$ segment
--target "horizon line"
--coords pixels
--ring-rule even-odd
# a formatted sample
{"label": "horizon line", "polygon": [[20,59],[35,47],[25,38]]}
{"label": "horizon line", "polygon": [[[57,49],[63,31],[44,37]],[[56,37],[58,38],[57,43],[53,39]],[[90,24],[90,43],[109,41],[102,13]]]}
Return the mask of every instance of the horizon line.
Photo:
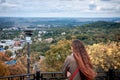
{"label": "horizon line", "polygon": [[0,18],[120,18],[120,17],[66,17],[62,16],[64,17],[60,17],[58,16],[59,17],[50,16],[52,17],[47,17],[43,16],[45,17],[39,16],[0,16]]}

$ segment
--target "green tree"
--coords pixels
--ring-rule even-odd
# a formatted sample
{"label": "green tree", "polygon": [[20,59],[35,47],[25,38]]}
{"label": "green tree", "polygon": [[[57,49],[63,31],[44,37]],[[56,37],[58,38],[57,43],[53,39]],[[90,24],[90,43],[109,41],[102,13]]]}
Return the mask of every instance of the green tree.
{"label": "green tree", "polygon": [[58,41],[56,45],[52,45],[50,46],[50,50],[46,52],[46,61],[48,69],[47,71],[57,71],[61,70],[63,64],[65,59],[67,56],[68,55],[71,53],[70,50],[70,42],[72,41],[66,40],[61,40],[59,41]]}
{"label": "green tree", "polygon": [[10,46],[5,46],[5,50],[7,50],[9,47]]}
{"label": "green tree", "polygon": [[45,52],[50,49],[49,45],[50,47],[50,43],[42,42],[36,42],[38,43],[33,43],[31,46],[31,53],[34,52],[38,52],[42,54],[40,55],[45,55]]}

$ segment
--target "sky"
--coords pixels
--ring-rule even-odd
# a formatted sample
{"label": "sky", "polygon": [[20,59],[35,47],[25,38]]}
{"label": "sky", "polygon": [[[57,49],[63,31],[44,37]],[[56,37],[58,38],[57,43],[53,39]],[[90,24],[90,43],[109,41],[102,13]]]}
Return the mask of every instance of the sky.
{"label": "sky", "polygon": [[0,0],[0,17],[120,17],[120,0]]}

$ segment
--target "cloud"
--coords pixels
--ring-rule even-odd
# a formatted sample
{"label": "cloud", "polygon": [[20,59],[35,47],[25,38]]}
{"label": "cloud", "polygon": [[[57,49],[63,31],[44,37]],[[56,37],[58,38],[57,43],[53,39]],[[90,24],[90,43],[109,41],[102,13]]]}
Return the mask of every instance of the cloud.
{"label": "cloud", "polygon": [[102,1],[112,1],[110,0],[99,0]]}
{"label": "cloud", "polygon": [[120,9],[120,7],[119,3],[115,3],[109,2],[111,3],[106,3],[98,5],[98,7],[97,7],[99,10],[111,12],[120,11],[119,7]]}
{"label": "cloud", "polygon": [[104,15],[102,16],[109,15],[109,12],[112,13],[119,15],[120,15],[118,12],[120,12],[120,5],[119,7],[120,1],[118,0],[30,0],[32,1],[28,0],[1,0],[0,9],[0,13],[1,11],[0,15],[1,17],[1,13],[8,15],[13,15],[14,17],[14,13],[16,15],[22,15],[37,16],[38,14],[38,16],[42,15],[41,16],[49,14],[47,15],[50,16],[55,16],[53,15],[58,16],[56,15],[61,16],[63,15],[64,16],[70,15],[68,16],[90,16],[87,14],[90,14],[95,16]]}
{"label": "cloud", "polygon": [[5,0],[1,0],[0,4],[1,2],[0,7],[3,9],[15,8],[17,5],[12,3],[10,3]]}
{"label": "cloud", "polygon": [[95,10],[97,6],[95,1],[93,0],[91,0],[88,6],[88,9],[91,10]]}
{"label": "cloud", "polygon": [[0,7],[11,8],[18,6],[14,4],[4,3],[0,5],[2,6]]}
{"label": "cloud", "polygon": [[61,1],[86,1],[84,0],[58,0]]}
{"label": "cloud", "polygon": [[1,4],[6,2],[6,0],[1,0],[0,2]]}
{"label": "cloud", "polygon": [[96,5],[94,4],[90,4],[89,6],[89,10],[95,10],[96,9]]}

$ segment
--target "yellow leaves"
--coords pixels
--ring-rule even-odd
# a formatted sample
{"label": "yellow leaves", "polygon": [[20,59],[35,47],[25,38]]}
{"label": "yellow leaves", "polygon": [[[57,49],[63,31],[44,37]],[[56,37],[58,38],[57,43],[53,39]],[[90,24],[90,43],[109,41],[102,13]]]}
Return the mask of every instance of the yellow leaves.
{"label": "yellow leaves", "polygon": [[114,69],[117,69],[117,66],[114,66]]}
{"label": "yellow leaves", "polygon": [[114,53],[112,53],[112,49],[110,48],[107,49],[107,54],[106,55],[110,56]]}
{"label": "yellow leaves", "polygon": [[98,60],[102,63],[104,60],[102,59]]}
{"label": "yellow leaves", "polygon": [[119,66],[120,66],[120,62],[119,62],[117,63],[115,64]]}
{"label": "yellow leaves", "polygon": [[120,59],[119,61],[120,55],[120,42],[109,42],[105,44],[104,43],[94,44],[90,46],[91,45],[87,46],[87,50],[89,54],[93,64],[96,69],[100,67],[104,69],[105,70],[110,69],[108,68],[120,69]]}
{"label": "yellow leaves", "polygon": [[100,66],[103,68],[105,68],[103,64]]}
{"label": "yellow leaves", "polygon": [[[100,43],[86,46],[87,51],[90,56],[90,58],[93,64],[95,69],[101,68],[105,70],[108,70],[109,68],[120,69],[120,59],[119,61],[120,55],[120,42],[109,42],[107,43]],[[53,45],[51,45],[50,49],[46,54],[46,61],[47,63],[46,62],[47,69],[45,70],[50,71],[59,71],[61,68],[67,55],[71,54],[70,49],[70,45],[71,41],[65,40],[60,40],[57,44]]]}

